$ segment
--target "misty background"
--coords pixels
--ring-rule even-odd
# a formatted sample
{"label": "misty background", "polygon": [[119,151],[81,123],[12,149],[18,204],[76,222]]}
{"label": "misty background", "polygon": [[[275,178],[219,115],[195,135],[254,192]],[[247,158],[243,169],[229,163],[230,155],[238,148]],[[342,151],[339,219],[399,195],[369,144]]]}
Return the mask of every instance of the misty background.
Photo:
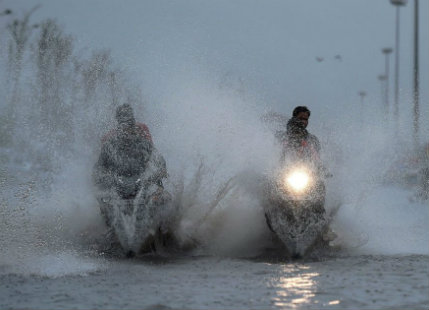
{"label": "misty background", "polygon": [[[383,87],[377,77],[385,71],[385,59],[380,49],[394,46],[395,8],[387,1],[170,1],[4,1],[0,2],[0,51],[1,133],[2,225],[8,233],[2,236],[3,247],[8,249],[2,260],[16,259],[11,253],[26,257],[23,247],[32,253],[35,243],[42,252],[47,247],[62,249],[89,230],[102,232],[102,223],[92,191],[91,170],[100,149],[100,138],[114,126],[114,110],[120,103],[129,102],[133,105],[138,120],[148,124],[156,146],[165,157],[170,177],[167,186],[174,194],[181,185],[186,199],[181,201],[184,215],[180,231],[192,230],[192,222],[202,218],[227,181],[234,177],[234,188],[218,202],[207,225],[201,228],[200,237],[214,251],[224,253],[242,253],[259,246],[268,232],[254,189],[260,176],[268,174],[277,165],[280,152],[273,133],[284,125],[272,115],[289,118],[295,105],[307,105],[312,112],[308,129],[321,139],[324,161],[334,176],[329,185],[329,203],[340,200],[343,205],[336,224],[338,230],[352,231],[351,246],[355,244],[356,235],[372,239],[365,251],[428,253],[428,210],[420,203],[402,197],[412,196],[412,191],[395,172],[410,160],[422,161],[429,130],[428,79],[428,2],[420,1],[420,122],[419,149],[414,148],[412,136],[412,13],[412,1],[401,9],[400,89],[399,127],[393,121],[393,83],[394,61],[390,56],[390,113],[383,111]],[[384,188],[380,198],[377,190],[387,183],[400,187],[392,193]],[[392,243],[392,230],[402,237]],[[362,100],[360,90],[367,94]]]}

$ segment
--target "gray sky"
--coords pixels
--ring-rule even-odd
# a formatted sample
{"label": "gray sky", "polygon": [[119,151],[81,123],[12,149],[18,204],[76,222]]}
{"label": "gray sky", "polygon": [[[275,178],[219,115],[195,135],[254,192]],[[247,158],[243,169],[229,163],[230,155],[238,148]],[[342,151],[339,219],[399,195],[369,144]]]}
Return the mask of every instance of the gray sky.
{"label": "gray sky", "polygon": [[[331,111],[339,107],[348,109],[361,103],[357,92],[364,89],[368,94],[366,101],[368,106],[381,106],[381,90],[377,75],[384,73],[384,57],[381,52],[381,47],[394,46],[395,9],[388,0],[325,0],[209,1],[197,0],[175,1],[156,0],[151,1],[129,0],[120,1],[104,0],[2,0],[0,6],[14,9],[19,14],[37,4],[43,5],[34,15],[34,21],[49,17],[54,18],[77,39],[78,50],[111,49],[116,62],[127,68],[141,84],[144,92],[155,98],[182,86],[183,80],[201,78],[216,81],[226,77],[236,82],[241,79],[247,93],[258,102],[263,102],[263,108],[288,113],[293,105],[306,104],[316,111]],[[411,112],[413,33],[413,0],[401,9],[401,26],[400,73],[401,97],[400,112],[406,120],[411,118]],[[426,122],[428,111],[428,1],[420,0],[420,55],[421,103]],[[391,88],[393,90],[394,59],[391,57]],[[323,61],[317,62],[315,57],[322,57]],[[341,60],[335,59],[335,55],[341,55]]]}

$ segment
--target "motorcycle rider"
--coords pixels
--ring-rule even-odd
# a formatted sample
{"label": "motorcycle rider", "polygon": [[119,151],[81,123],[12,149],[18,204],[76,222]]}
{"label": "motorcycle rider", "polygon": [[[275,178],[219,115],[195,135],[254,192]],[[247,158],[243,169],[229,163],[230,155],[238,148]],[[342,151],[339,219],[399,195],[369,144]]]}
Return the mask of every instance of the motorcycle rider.
{"label": "motorcycle rider", "polygon": [[292,117],[288,121],[286,127],[286,131],[280,132],[277,135],[282,145],[282,160],[289,159],[304,159],[309,160],[320,165],[320,149],[321,151],[320,143],[317,137],[307,131],[306,127],[308,126],[309,118],[311,114],[310,110],[305,106],[298,106],[293,109]]}
{"label": "motorcycle rider", "polygon": [[[287,159],[290,160],[302,159],[309,161],[315,165],[319,173],[323,178],[332,177],[332,175],[323,164],[320,157],[321,147],[320,143],[317,137],[306,130],[308,125],[311,112],[306,106],[298,106],[293,109],[292,117],[288,121],[286,125],[286,132],[281,132],[277,135],[282,145],[282,161]],[[333,241],[337,236],[329,226],[323,234],[323,239],[326,241]],[[326,211],[322,204],[318,210],[324,215]],[[324,192],[324,184],[322,186]]]}
{"label": "motorcycle rider", "polygon": [[[323,178],[330,177],[332,176],[323,165],[320,156],[321,147],[318,138],[314,135],[308,132],[306,128],[309,122],[309,118],[311,114],[310,110],[305,106],[298,106],[293,109],[292,117],[288,121],[286,125],[286,132],[281,132],[277,135],[282,145],[282,162],[289,162],[304,161],[314,166],[319,175]],[[324,183],[320,182],[319,184],[321,193],[325,191]],[[319,209],[319,212],[326,213],[322,204]]]}
{"label": "motorcycle rider", "polygon": [[[148,166],[149,161],[153,155],[155,148],[148,127],[144,124],[140,123],[136,123],[131,105],[126,103],[119,106],[116,110],[116,115],[117,127],[106,134],[102,139],[102,145],[101,152],[94,168],[93,178],[96,186],[103,192],[109,192],[121,186],[127,187],[129,184],[120,184],[119,179],[123,177],[138,176],[142,174]],[[167,173],[165,160],[159,153],[154,160],[156,167],[151,181],[158,186],[158,194],[153,197],[155,203],[163,203],[164,198],[162,179],[167,177]],[[105,209],[111,207],[101,197],[100,201],[102,214],[105,219],[107,224],[109,224]]]}

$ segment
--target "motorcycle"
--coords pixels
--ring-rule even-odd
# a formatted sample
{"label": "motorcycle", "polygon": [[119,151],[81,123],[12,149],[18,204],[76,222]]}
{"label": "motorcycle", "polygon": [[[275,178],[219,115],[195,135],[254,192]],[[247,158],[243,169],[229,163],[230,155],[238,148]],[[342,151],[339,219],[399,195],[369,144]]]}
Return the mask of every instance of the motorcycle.
{"label": "motorcycle", "polygon": [[117,175],[113,176],[112,187],[104,190],[99,190],[97,197],[99,204],[101,213],[109,229],[109,235],[115,239],[128,257],[131,257],[139,253],[149,252],[157,250],[155,244],[169,234],[169,221],[173,215],[173,210],[171,204],[171,196],[163,187],[159,182],[160,176],[159,162],[160,158],[153,156],[144,172],[130,175]]}
{"label": "motorcycle", "polygon": [[268,181],[266,191],[267,195],[267,199],[264,205],[266,221],[269,228],[282,242],[291,256],[297,258],[305,256],[319,242],[324,242],[323,238],[329,228],[329,219],[326,215],[324,206],[326,193],[325,183],[325,179],[331,176],[319,167],[311,163],[303,161],[294,162],[286,164],[273,175],[275,176]]}

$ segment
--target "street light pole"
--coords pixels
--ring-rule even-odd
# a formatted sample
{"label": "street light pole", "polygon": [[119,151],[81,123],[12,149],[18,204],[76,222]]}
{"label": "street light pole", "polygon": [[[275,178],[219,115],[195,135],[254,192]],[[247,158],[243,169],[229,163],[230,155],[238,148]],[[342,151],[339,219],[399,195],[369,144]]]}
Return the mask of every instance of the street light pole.
{"label": "street light pole", "polygon": [[396,23],[395,46],[395,75],[394,106],[394,114],[396,129],[398,132],[399,126],[399,68],[400,36],[400,6],[406,6],[407,0],[390,0],[391,4],[396,5]]}
{"label": "street light pole", "polygon": [[361,117],[361,121],[363,121],[363,116],[365,111],[364,110],[364,99],[367,94],[365,91],[359,91],[358,94],[359,95],[361,100],[360,111]]}
{"label": "street light pole", "polygon": [[385,97],[384,99],[385,93],[384,95],[385,86],[386,76],[383,74],[379,74],[381,75],[377,75],[379,76],[377,77],[380,82],[381,88],[381,101],[384,107],[385,103]]}
{"label": "street light pole", "polygon": [[365,96],[367,95],[365,91],[361,91],[357,94],[361,97],[361,103],[363,106]]}
{"label": "street light pole", "polygon": [[414,71],[413,69],[414,77],[414,90],[413,95],[414,107],[413,112],[414,110],[414,118],[413,122],[414,132],[414,140],[415,148],[418,149],[419,135],[419,58],[419,54],[418,49],[419,45],[418,38],[418,0],[415,0],[414,3]]}
{"label": "street light pole", "polygon": [[389,56],[393,51],[393,49],[391,48],[384,48],[383,47],[382,52],[385,56],[385,75],[386,79],[385,96],[385,108],[386,118],[389,113]]}

